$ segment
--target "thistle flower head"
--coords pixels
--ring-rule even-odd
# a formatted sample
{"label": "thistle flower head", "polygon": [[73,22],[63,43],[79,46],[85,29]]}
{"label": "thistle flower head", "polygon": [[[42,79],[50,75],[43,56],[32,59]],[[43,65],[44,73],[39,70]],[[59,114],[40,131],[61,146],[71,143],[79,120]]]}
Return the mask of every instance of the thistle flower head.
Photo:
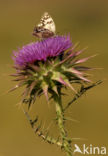
{"label": "thistle flower head", "polygon": [[37,42],[31,43],[27,45],[22,47],[22,49],[19,49],[18,52],[14,52],[14,56],[16,56],[12,59],[14,59],[16,65],[23,66],[27,65],[29,63],[33,63],[37,61],[46,61],[48,57],[49,58],[55,57],[57,56],[64,52],[64,51],[72,46],[72,44],[69,36],[57,36],[55,37],[49,38],[40,42]]}
{"label": "thistle flower head", "polygon": [[16,52],[14,52],[14,56],[13,57],[15,64],[16,74],[12,74],[17,78],[14,80],[19,81],[19,82],[16,88],[20,87],[21,86],[25,84],[26,88],[23,94],[23,102],[27,102],[30,106],[32,102],[35,102],[36,97],[44,93],[48,101],[48,94],[49,92],[52,96],[54,94],[58,94],[59,90],[59,88],[65,87],[69,87],[70,88],[75,92],[76,92],[72,85],[74,83],[91,82],[86,77],[85,73],[82,71],[86,71],[91,69],[83,66],[78,65],[88,60],[90,58],[86,58],[78,60],[77,57],[83,51],[80,51],[74,52],[74,48],[69,36],[55,36],[42,41],[38,42],[31,43],[25,46],[24,46]]}

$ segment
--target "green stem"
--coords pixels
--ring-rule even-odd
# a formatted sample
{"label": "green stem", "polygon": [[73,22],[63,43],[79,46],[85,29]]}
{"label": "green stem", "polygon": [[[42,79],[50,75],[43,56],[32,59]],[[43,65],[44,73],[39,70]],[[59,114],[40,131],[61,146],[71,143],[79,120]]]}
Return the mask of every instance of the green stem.
{"label": "green stem", "polygon": [[59,127],[61,139],[62,140],[62,144],[61,148],[65,151],[67,156],[72,156],[72,152],[71,143],[70,139],[67,137],[67,133],[64,126],[65,122],[63,109],[62,104],[61,98],[61,94],[57,95],[56,95],[54,99],[56,105],[56,109],[57,121]]}

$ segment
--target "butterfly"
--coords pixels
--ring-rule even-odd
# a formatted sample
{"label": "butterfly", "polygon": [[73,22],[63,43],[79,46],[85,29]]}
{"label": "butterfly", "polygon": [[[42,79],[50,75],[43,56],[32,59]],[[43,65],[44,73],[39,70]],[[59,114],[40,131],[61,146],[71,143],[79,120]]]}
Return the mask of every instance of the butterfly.
{"label": "butterfly", "polygon": [[40,23],[36,26],[34,28],[33,32],[33,36],[35,36],[39,38],[43,39],[51,37],[55,35],[56,27],[54,22],[51,16],[46,12],[45,12],[41,18]]}

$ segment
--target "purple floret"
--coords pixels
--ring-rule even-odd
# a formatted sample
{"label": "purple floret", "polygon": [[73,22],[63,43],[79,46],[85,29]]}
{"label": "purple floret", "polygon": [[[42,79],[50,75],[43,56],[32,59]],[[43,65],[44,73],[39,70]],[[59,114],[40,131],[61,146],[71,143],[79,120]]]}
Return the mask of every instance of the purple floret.
{"label": "purple floret", "polygon": [[72,46],[72,43],[70,39],[70,38],[69,34],[68,36],[58,36],[52,37],[42,41],[34,42],[30,44],[24,46],[16,52],[14,52],[14,56],[13,58],[16,65],[23,66],[27,64],[28,63],[33,63],[37,61],[46,61],[47,59],[48,58],[55,57],[59,55]]}

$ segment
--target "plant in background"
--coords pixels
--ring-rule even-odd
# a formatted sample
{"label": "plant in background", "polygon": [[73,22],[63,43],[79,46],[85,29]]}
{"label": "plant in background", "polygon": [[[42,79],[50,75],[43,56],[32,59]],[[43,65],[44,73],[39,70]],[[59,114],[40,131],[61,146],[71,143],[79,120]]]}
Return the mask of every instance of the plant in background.
{"label": "plant in background", "polygon": [[[16,69],[16,73],[11,75],[17,78],[14,80],[19,82],[12,90],[16,89],[22,86],[25,86],[25,89],[22,95],[22,104],[28,105],[28,111],[31,105],[36,102],[36,98],[44,94],[48,103],[52,99],[55,104],[56,118],[56,122],[59,129],[59,138],[56,139],[49,136],[48,133],[41,130],[41,125],[36,126],[35,122],[39,121],[37,116],[33,121],[30,117],[27,110],[25,112],[23,105],[21,106],[35,133],[36,133],[46,141],[51,144],[56,144],[65,152],[67,156],[72,156],[72,145],[71,147],[72,139],[68,135],[65,125],[66,120],[67,120],[65,116],[65,112],[70,105],[80,97],[89,89],[101,83],[101,81],[94,83],[88,79],[87,71],[91,71],[91,68],[80,65],[85,62],[93,56],[85,58],[79,59],[78,60],[78,56],[83,52],[83,50],[75,51],[75,47],[72,42],[69,35],[65,36],[50,35],[46,37],[40,41],[34,42],[24,46],[16,52],[15,51],[13,56],[14,62],[14,68]],[[72,100],[64,107],[62,97],[65,96],[62,92],[63,88],[66,89],[70,88],[74,95]],[[74,84],[79,85],[79,89],[74,88]],[[35,27],[35,34],[38,33],[38,29]],[[43,31],[48,34],[50,32],[46,29]]]}

